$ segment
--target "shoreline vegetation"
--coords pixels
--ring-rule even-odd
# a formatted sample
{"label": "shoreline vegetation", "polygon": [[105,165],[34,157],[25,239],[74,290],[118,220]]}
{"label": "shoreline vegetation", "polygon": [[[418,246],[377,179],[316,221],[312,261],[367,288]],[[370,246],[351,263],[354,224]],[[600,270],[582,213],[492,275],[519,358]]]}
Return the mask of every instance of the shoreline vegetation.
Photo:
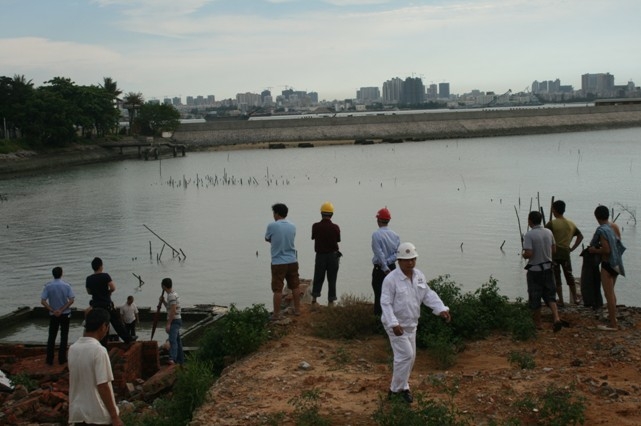
{"label": "shoreline vegetation", "polygon": [[[185,145],[187,152],[246,150],[277,148],[307,148],[332,145],[413,142],[425,142],[433,140],[492,137],[617,129],[622,128],[641,127],[641,105],[578,108],[577,107],[480,111],[472,110],[463,112],[338,118],[276,120],[182,124],[168,141]],[[110,139],[96,139],[86,142],[76,142],[57,149],[31,150],[22,150],[0,155],[0,180],[22,175],[52,171],[62,168],[101,162],[137,158],[138,150],[132,147],[122,149],[104,147],[110,145],[140,144],[143,139],[134,137],[120,137],[116,140]],[[168,156],[167,152],[161,152],[162,157]]]}

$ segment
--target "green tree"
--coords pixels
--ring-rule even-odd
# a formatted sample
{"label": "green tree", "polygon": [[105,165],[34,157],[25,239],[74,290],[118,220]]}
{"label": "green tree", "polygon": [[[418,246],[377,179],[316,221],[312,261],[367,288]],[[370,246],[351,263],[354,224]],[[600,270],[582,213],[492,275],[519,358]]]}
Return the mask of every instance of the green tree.
{"label": "green tree", "polygon": [[[0,130],[3,134],[3,138],[21,138],[21,131],[27,127],[29,119],[29,104],[32,100],[35,91],[32,81],[27,79],[22,75],[14,75],[13,78],[5,76],[0,77],[0,121]],[[5,126],[7,134],[4,134]]]}
{"label": "green tree", "polygon": [[134,134],[133,127],[135,121],[136,115],[136,111],[139,110],[144,103],[144,98],[141,92],[130,92],[123,98],[123,106],[127,109],[129,117],[129,134]]}
{"label": "green tree", "polygon": [[140,108],[136,123],[142,134],[150,136],[160,136],[164,132],[172,132],[176,130],[180,124],[180,114],[178,110],[171,105],[164,104],[146,103]]}

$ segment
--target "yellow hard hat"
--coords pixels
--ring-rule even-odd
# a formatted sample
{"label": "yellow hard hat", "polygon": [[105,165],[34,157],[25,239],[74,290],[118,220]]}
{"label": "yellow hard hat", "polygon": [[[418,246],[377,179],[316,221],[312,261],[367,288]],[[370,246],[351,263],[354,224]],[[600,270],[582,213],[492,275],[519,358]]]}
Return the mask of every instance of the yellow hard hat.
{"label": "yellow hard hat", "polygon": [[322,204],[320,210],[321,213],[334,213],[334,207],[332,203],[330,202],[326,202]]}

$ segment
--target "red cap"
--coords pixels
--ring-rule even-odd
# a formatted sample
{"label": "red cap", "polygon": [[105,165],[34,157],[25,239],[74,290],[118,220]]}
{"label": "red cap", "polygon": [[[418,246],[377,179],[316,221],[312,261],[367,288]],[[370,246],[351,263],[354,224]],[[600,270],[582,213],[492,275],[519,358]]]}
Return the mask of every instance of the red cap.
{"label": "red cap", "polygon": [[376,218],[382,220],[387,220],[387,221],[391,220],[391,215],[388,209],[386,208],[381,208],[377,213]]}

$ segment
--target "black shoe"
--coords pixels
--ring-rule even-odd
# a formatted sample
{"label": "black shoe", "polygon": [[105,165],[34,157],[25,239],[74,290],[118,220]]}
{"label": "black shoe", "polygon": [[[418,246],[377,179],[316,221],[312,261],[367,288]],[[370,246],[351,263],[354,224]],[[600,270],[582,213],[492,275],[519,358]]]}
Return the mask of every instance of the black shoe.
{"label": "black shoe", "polygon": [[47,358],[46,363],[47,365],[52,366],[53,364],[53,360],[48,360]]}
{"label": "black shoe", "polygon": [[413,401],[413,397],[408,389],[401,392],[401,395],[403,399],[406,403],[411,404]]}
{"label": "black shoe", "polygon": [[553,328],[553,332],[556,333],[562,329],[563,325],[561,321],[558,321],[554,323]]}
{"label": "black shoe", "polygon": [[388,392],[388,399],[391,400],[397,399],[404,402],[409,404],[413,402],[413,398],[409,390],[405,390],[400,392],[394,392],[390,390]]}

